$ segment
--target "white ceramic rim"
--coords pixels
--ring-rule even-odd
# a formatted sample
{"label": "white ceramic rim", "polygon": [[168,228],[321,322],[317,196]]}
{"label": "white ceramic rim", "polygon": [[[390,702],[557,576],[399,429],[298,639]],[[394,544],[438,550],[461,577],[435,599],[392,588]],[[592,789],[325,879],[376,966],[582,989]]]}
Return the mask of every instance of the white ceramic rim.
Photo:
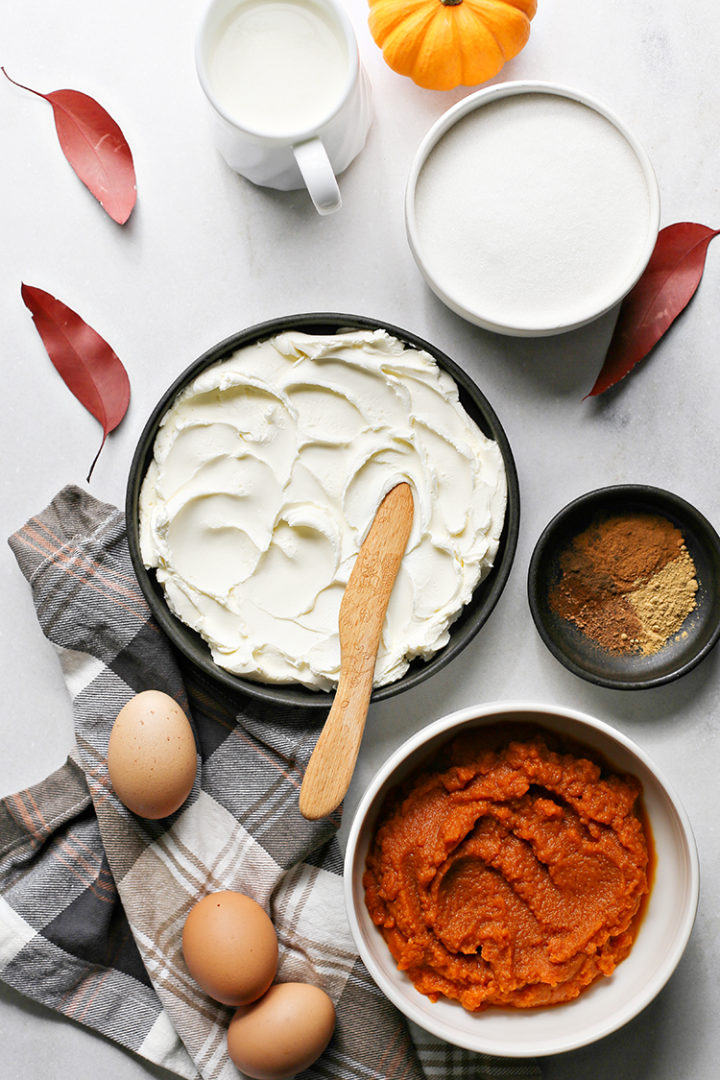
{"label": "white ceramic rim", "polygon": [[[429,286],[446,306],[465,319],[486,329],[512,336],[547,336],[575,329],[599,318],[618,304],[636,283],[647,265],[656,242],[660,218],[660,200],[657,179],[648,154],[635,137],[611,110],[587,94],[561,84],[532,80],[519,80],[500,84],[480,90],[459,101],[438,118],[424,137],[412,162],[405,193],[405,219],[407,239],[415,261]],[[648,191],[649,210],[647,240],[635,267],[626,278],[620,291],[614,291],[602,308],[562,324],[551,326],[509,325],[493,318],[492,313],[469,309],[454,299],[428,269],[421,252],[415,210],[415,192],[420,173],[431,151],[440,139],[452,126],[469,113],[501,98],[529,93],[541,93],[565,97],[596,111],[616,128],[634,152],[641,167]]]}
{"label": "white ceramic rim", "polygon": [[[696,918],[700,881],[698,853],[690,821],[679,799],[664,775],[637,744],[608,724],[583,712],[566,707],[521,701],[496,701],[459,710],[433,722],[410,737],[387,760],[375,776],[360,801],[349,832],[344,867],[344,892],[348,920],[359,954],[374,981],[396,1007],[419,1026],[440,1038],[471,1051],[503,1057],[528,1058],[567,1052],[595,1042],[627,1024],[654,999],[672,975],[687,945]],[[523,1010],[497,1010],[501,1014],[513,1014],[510,1024],[522,1023],[525,1016],[546,1017],[552,1012],[565,1017],[561,1036],[524,1044],[514,1035],[503,1039],[488,1037],[483,1028],[483,1018],[492,1015],[493,1010],[477,1014],[465,1013],[457,1003],[448,1003],[448,1007],[460,1010],[459,1017],[477,1019],[477,1034],[449,1028],[440,1015],[433,1017],[432,1010],[437,1007],[417,991],[407,978],[404,992],[380,969],[367,945],[358,916],[354,897],[356,881],[363,871],[356,866],[360,858],[364,867],[365,851],[357,850],[361,831],[375,798],[398,767],[431,740],[459,726],[477,720],[506,720],[517,714],[552,729],[549,718],[557,717],[587,730],[585,743],[592,746],[589,738],[594,731],[634,759],[649,773],[671,806],[684,851],[687,873],[684,908],[670,948],[665,951],[652,976],[622,1009],[611,1009],[605,1017],[584,1028],[573,1024],[573,1009],[593,992],[607,990],[612,979],[605,979],[586,989],[576,1001],[543,1009]],[[644,925],[650,917],[657,880],[657,865],[655,878],[634,950],[642,938]],[[392,959],[379,932],[370,921],[361,901],[369,926],[382,944],[386,956]],[[582,732],[570,736],[583,742]],[[622,964],[630,964],[632,953]],[[364,894],[360,883],[358,894]]]}
{"label": "white ceramic rim", "polygon": [[[269,145],[289,145],[311,139],[339,113],[349,99],[359,74],[359,52],[353,26],[344,8],[335,0],[304,0],[302,1],[321,10],[329,9],[342,32],[348,55],[348,72],[342,91],[335,104],[323,118],[309,128],[281,133],[270,133],[244,124],[224,108],[217,98],[210,82],[206,61],[206,44],[219,0],[210,0],[202,17],[195,39],[195,62],[198,78],[208,101],[216,113],[232,127]],[[252,0],[227,0],[228,13],[234,7],[240,7]]]}

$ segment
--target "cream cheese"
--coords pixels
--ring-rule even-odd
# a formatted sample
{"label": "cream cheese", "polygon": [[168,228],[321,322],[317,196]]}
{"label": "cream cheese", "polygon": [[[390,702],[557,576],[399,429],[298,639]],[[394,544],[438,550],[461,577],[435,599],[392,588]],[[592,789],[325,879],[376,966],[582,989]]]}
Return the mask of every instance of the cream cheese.
{"label": "cream cheese", "polygon": [[340,603],[355,557],[384,495],[400,480],[412,485],[415,507],[413,527],[388,608],[376,665],[376,686],[401,678],[413,657],[429,658],[449,641],[449,627],[493,565],[503,525],[506,500],[506,476],[500,448],[480,431],[461,406],[455,381],[425,352],[410,348],[380,329],[319,336],[292,331],[244,348],[198,375],[178,396],[163,417],[140,497],[140,545],[145,566],[154,568],[171,610],[205,639],[218,666],[248,679],[329,689],[338,681],[340,658],[337,624]]}

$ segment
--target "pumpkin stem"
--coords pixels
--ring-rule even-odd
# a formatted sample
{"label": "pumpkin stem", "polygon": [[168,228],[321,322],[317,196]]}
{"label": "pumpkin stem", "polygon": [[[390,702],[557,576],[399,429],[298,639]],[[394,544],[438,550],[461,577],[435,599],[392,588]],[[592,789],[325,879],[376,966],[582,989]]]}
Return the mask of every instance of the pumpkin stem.
{"label": "pumpkin stem", "polygon": [[441,3],[445,6],[456,6],[462,3],[464,0],[441,0]]}

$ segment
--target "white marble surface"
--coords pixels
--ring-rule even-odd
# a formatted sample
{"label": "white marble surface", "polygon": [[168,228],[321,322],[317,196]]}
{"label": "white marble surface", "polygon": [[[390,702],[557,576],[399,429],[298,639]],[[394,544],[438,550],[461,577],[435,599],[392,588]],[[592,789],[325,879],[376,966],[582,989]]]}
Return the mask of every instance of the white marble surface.
{"label": "white marble surface", "polygon": [[[230,172],[214,152],[193,65],[193,34],[202,6],[199,0],[127,0],[120,6],[85,0],[4,2],[0,10],[1,61],[13,77],[46,91],[69,85],[95,95],[122,125],[134,151],[140,199],[128,225],[121,229],[102,213],[59,154],[48,105],[0,80],[1,184],[0,211],[0,299],[4,388],[2,411],[2,532],[7,536],[69,482],[82,483],[100,431],[55,375],[19,296],[22,280],[62,297],[109,340],[129,370],[134,395],[129,413],[102,453],[89,489],[102,499],[121,503],[132,450],[152,404],[179,371],[207,347],[236,330],[273,316],[316,310],[355,312],[398,324],[428,338],[467,369],[494,405],[514,449],[521,484],[522,520],[517,555],[509,583],[490,621],[463,655],[422,688],[373,708],[346,814],[347,820],[376,764],[410,732],[439,715],[474,702],[515,698],[579,707],[609,722],[640,743],[670,777],[695,825],[703,887],[695,930],[678,970],[656,1001],[622,1031],[587,1049],[543,1061],[544,1080],[715,1079],[720,1050],[716,1010],[720,961],[718,795],[720,649],[678,683],[640,694],[597,689],[566,672],[545,649],[529,619],[525,579],[532,546],[557,508],[592,487],[623,481],[657,484],[682,494],[720,527],[720,490],[716,478],[720,249],[710,247],[705,277],[692,305],[648,361],[613,396],[585,402],[612,331],[613,314],[578,332],[541,340],[503,339],[470,326],[444,308],[424,286],[405,242],[402,210],[404,183],[414,151],[432,121],[467,91],[427,92],[387,69],[367,30],[365,0],[346,0],[374,90],[375,118],[366,149],[340,180],[345,206],[333,217],[320,218],[304,193],[281,194],[255,188]],[[718,137],[720,25],[715,0],[592,0],[541,0],[528,47],[498,78],[537,78],[570,85],[600,98],[630,126],[652,156],[661,191],[662,224],[688,219],[720,226]],[[0,618],[0,677],[5,704],[0,733],[0,795],[40,780],[63,761],[73,739],[70,708],[54,654],[36,625],[26,584],[4,544],[0,556],[4,601]],[[0,986],[0,1038],[4,1076],[84,1079],[107,1073],[120,1080],[166,1075]]]}

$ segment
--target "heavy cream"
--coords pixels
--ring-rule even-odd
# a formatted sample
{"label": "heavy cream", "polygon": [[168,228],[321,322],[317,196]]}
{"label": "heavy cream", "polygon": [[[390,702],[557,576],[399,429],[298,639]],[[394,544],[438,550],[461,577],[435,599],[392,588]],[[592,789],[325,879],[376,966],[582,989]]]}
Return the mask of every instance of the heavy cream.
{"label": "heavy cream", "polygon": [[229,115],[240,125],[267,135],[281,135],[309,130],[325,120],[342,97],[350,68],[350,55],[338,27],[324,8],[310,0],[239,0],[230,10],[218,33],[209,57],[209,78],[215,96]]}
{"label": "heavy cream", "polygon": [[481,432],[460,403],[456,384],[427,353],[408,347],[381,329],[319,336],[290,332],[244,348],[198,375],[176,398],[162,420],[140,496],[141,551],[145,565],[155,570],[172,611],[206,640],[217,665],[248,679],[330,689],[339,674],[338,612],[354,559],[384,495],[400,480],[412,485],[415,507],[413,528],[389,604],[376,665],[375,682],[378,686],[400,678],[414,657],[428,658],[448,642],[450,625],[493,565],[504,523],[507,478],[499,446]]}

